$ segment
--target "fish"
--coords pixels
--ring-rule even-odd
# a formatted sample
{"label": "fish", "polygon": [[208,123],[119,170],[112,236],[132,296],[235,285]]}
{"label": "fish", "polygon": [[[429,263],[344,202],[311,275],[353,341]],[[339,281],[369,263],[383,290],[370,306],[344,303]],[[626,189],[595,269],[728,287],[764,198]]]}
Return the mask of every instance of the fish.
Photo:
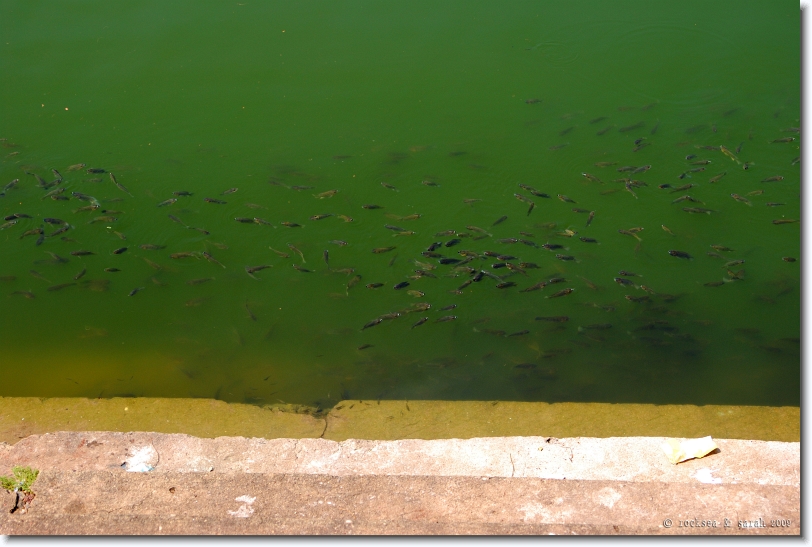
{"label": "fish", "polygon": [[[193,195],[193,193],[188,191],[173,191],[172,194],[179,197],[188,197]],[[250,205],[248,204],[247,204],[245,205]]]}
{"label": "fish", "polygon": [[709,179],[709,183],[715,183],[722,179],[727,173],[728,172],[723,172]]}
{"label": "fish", "polygon": [[76,274],[73,278],[74,280],[78,280],[83,277],[86,273],[87,272],[87,268],[83,266],[83,270]]}
{"label": "fish", "polygon": [[588,180],[602,184],[603,184],[603,181],[602,181],[597,177],[589,173],[583,171],[582,176]]}
{"label": "fish", "polygon": [[370,289],[374,289],[379,288],[385,285],[384,283],[370,283],[366,285],[366,288]]}
{"label": "fish", "polygon": [[398,283],[395,285],[393,287],[394,290],[399,290],[404,288],[410,285],[410,283],[405,281]]}
{"label": "fish", "polygon": [[739,260],[734,260],[726,263],[723,267],[724,268],[728,268],[745,263],[745,259],[737,259]]}
{"label": "fish", "polygon": [[388,252],[393,250],[397,247],[395,246],[391,246],[387,247],[382,247],[376,248],[372,250],[372,253],[377,254]]}
{"label": "fish", "polygon": [[116,180],[116,178],[113,173],[109,173],[109,176],[111,180],[122,192],[126,193],[131,196],[133,195],[120,183]]}
{"label": "fish", "polygon": [[561,201],[565,202],[574,203],[578,203],[567,196],[562,194],[558,194],[557,196]]}
{"label": "fish", "polygon": [[305,258],[302,252],[297,248],[291,244],[287,244],[288,247],[293,251],[300,255],[301,258],[303,263],[307,263],[306,262]]}
{"label": "fish", "polygon": [[689,259],[689,260],[693,258],[691,255],[686,252],[677,250],[670,250],[669,249],[668,254],[674,257],[685,259]]}
{"label": "fish", "polygon": [[678,187],[672,190],[670,193],[674,193],[687,190],[694,187],[699,186],[694,184],[690,183]]}
{"label": "fish", "polygon": [[785,178],[782,176],[774,176],[762,180],[761,182],[777,182],[782,180]]}
{"label": "fish", "polygon": [[316,221],[324,219],[333,216],[333,214],[331,213],[327,213],[323,214],[320,214],[314,215],[310,217],[310,220]]}
{"label": "fish", "polygon": [[342,247],[349,245],[350,244],[345,241],[341,240],[330,240],[329,243]]}
{"label": "fish", "polygon": [[204,250],[201,254],[205,258],[210,262],[218,265],[224,268],[225,269],[226,267],[221,263]]}
{"label": "fish", "polygon": [[631,171],[631,174],[637,174],[645,172],[651,169],[652,165],[645,165],[636,168]]}
{"label": "fish", "polygon": [[782,257],[782,260],[786,262],[796,262],[797,260],[796,258],[792,257]]}
{"label": "fish", "polygon": [[373,204],[365,204],[361,206],[363,207],[362,208],[370,210],[381,209],[384,207],[379,205]]}
{"label": "fish", "polygon": [[75,251],[71,251],[70,254],[74,256],[84,256],[92,255],[97,254],[91,251],[85,250],[79,250]]}
{"label": "fish", "polygon": [[292,267],[298,271],[302,272],[303,273],[312,273],[312,270],[306,269],[298,265],[294,264],[292,264]]}
{"label": "fish", "polygon": [[290,256],[289,254],[276,250],[269,246],[269,249],[276,253],[278,255],[284,258],[289,258]]}
{"label": "fish", "polygon": [[646,147],[651,145],[651,143],[647,142],[643,142],[632,149],[632,152],[636,152]]}
{"label": "fish", "polygon": [[672,201],[672,204],[681,202],[682,201],[689,201],[691,202],[703,204],[704,202],[686,194]]}
{"label": "fish", "polygon": [[423,291],[415,290],[410,290],[406,292],[411,296],[418,298],[425,296],[425,294]]}
{"label": "fish", "polygon": [[559,322],[569,322],[569,316],[541,316],[535,318],[536,321]]}
{"label": "fish", "polygon": [[609,131],[615,126],[613,125],[611,125],[601,130],[596,133],[597,136],[601,136],[605,134]]}
{"label": "fish", "polygon": [[407,221],[416,220],[420,218],[421,218],[422,214],[416,213],[399,218],[401,219],[399,220]]}
{"label": "fish", "polygon": [[293,228],[297,227],[301,227],[301,225],[297,223],[286,221],[279,223],[284,226]]}
{"label": "fish", "polygon": [[524,330],[516,332],[509,334],[507,334],[506,337],[520,336],[525,335],[530,333],[530,331],[528,330]]}
{"label": "fish", "polygon": [[425,323],[429,320],[429,317],[423,317],[420,319],[415,323],[411,326],[412,329]]}
{"label": "fish", "polygon": [[630,295],[625,295],[625,298],[631,302],[637,303],[646,302],[650,300],[650,297],[647,295],[638,297]]}
{"label": "fish", "polygon": [[784,203],[774,202],[767,202],[765,205],[769,207],[773,207],[786,205]]}
{"label": "fish", "polygon": [[404,232],[405,230],[406,229],[396,226],[387,224],[383,226],[385,227],[383,228],[388,229],[397,232]]}
{"label": "fish", "polygon": [[32,299],[35,298],[34,292],[18,290],[13,292],[9,294],[12,295],[18,295],[23,296],[28,299]]}
{"label": "fish", "polygon": [[643,241],[636,235],[636,233],[629,230],[618,230],[618,234],[619,233],[623,235],[627,235],[633,237],[639,241]]}
{"label": "fish", "polygon": [[568,295],[574,292],[576,290],[573,288],[566,288],[544,298],[556,298]]}
{"label": "fish", "polygon": [[743,170],[749,170],[750,166],[753,165],[753,162],[745,162],[742,166]]}
{"label": "fish", "polygon": [[118,248],[112,251],[112,254],[117,254],[115,255],[121,254],[127,251],[128,248],[126,247],[121,247],[123,248]]}
{"label": "fish", "polygon": [[188,228],[188,226],[181,220],[177,217],[173,215],[168,215],[168,216],[171,220],[184,226]]}
{"label": "fish", "polygon": [[597,167],[603,168],[612,166],[617,164],[617,162],[598,162],[594,164]]}
{"label": "fish", "polygon": [[645,126],[645,122],[641,121],[637,123],[632,125],[631,125],[619,128],[618,131],[621,132],[627,132],[636,129],[641,128]]}
{"label": "fish", "polygon": [[179,253],[174,253],[170,254],[170,258],[177,259],[185,258],[189,258],[193,257],[197,258],[197,256],[195,252],[177,252]]}
{"label": "fish", "polygon": [[163,201],[156,205],[159,207],[171,205],[177,202],[177,198],[172,198]]}
{"label": "fish", "polygon": [[474,203],[477,202],[482,201],[481,199],[471,198],[467,199],[464,199],[463,202],[464,203],[469,205]]}
{"label": "fish", "polygon": [[236,193],[238,190],[238,188],[231,188],[227,190],[226,190],[219,195],[226,195]]}
{"label": "fish", "polygon": [[495,226],[505,221],[509,217],[505,216],[502,216],[493,223],[492,226]]}
{"label": "fish", "polygon": [[399,191],[396,187],[390,184],[383,182],[379,183],[385,188],[395,191]]}
{"label": "fish", "polygon": [[430,180],[424,180],[423,179],[422,184],[427,186],[436,187],[440,185],[435,182]]}
{"label": "fish", "polygon": [[447,322],[452,321],[457,319],[457,316],[451,315],[447,315],[449,316],[444,316],[437,319],[435,322]]}
{"label": "fish", "polygon": [[145,287],[137,287],[130,291],[128,294],[129,297],[133,296],[139,292],[145,289]]}
{"label": "fish", "polygon": [[691,162],[691,165],[707,165],[713,162],[710,160],[697,160],[699,161]]}
{"label": "fish", "polygon": [[734,193],[731,193],[730,196],[737,201],[747,204],[748,206],[752,206],[752,203],[747,199]]}
{"label": "fish", "polygon": [[709,215],[714,212],[718,212],[718,211],[702,208],[689,207],[685,207],[684,206],[683,211],[690,213],[699,214],[703,213],[705,214],[709,214]]}
{"label": "fish", "polygon": [[319,199],[323,199],[333,197],[339,191],[336,189],[332,190],[329,190],[325,192],[323,192],[314,196],[315,197]]}
{"label": "fish", "polygon": [[786,137],[784,138],[780,138],[769,142],[771,143],[786,143],[795,141],[797,139],[794,137]]}
{"label": "fish", "polygon": [[19,221],[18,219],[14,219],[4,223],[5,224],[0,225],[0,230],[4,230],[8,228],[12,227],[18,223]]}
{"label": "fish", "polygon": [[249,266],[245,266],[245,272],[251,277],[256,280],[260,280],[252,274],[262,270],[272,267],[272,265],[259,265],[261,266],[257,266],[251,267]]}
{"label": "fish", "polygon": [[724,154],[730,158],[731,160],[736,162],[741,165],[741,161],[728,149],[724,146],[720,146],[718,149]]}
{"label": "fish", "polygon": [[703,286],[708,287],[718,287],[723,285],[726,283],[723,281],[715,281],[713,282],[708,282],[703,284]]}
{"label": "fish", "polygon": [[348,294],[349,289],[351,288],[361,281],[362,277],[361,275],[356,275],[351,279],[350,279],[346,286],[346,293]]}
{"label": "fish", "polygon": [[272,223],[261,218],[256,217],[252,217],[254,218],[248,219],[254,223],[258,224],[267,225],[272,225]]}
{"label": "fish", "polygon": [[86,167],[86,163],[78,163],[80,164],[75,164],[68,167],[67,170],[69,172],[80,170]]}
{"label": "fish", "polygon": [[64,283],[48,287],[46,290],[51,292],[60,290],[67,287],[76,285],[78,283],[74,282],[66,282],[68,283]]}
{"label": "fish", "polygon": [[189,285],[197,285],[212,281],[216,278],[212,277],[208,277],[206,278],[200,278],[188,280],[186,283]]}
{"label": "fish", "polygon": [[501,289],[508,288],[516,286],[516,283],[508,281],[509,282],[502,282],[497,284],[495,288]]}
{"label": "fish", "polygon": [[161,270],[162,266],[146,258],[141,258],[151,267],[156,270]]}
{"label": "fish", "polygon": [[368,328],[378,325],[383,322],[383,318],[377,318],[369,322],[362,327],[362,331]]}
{"label": "fish", "polygon": [[112,267],[110,268],[105,268],[104,271],[110,273],[120,272],[121,270],[118,268]]}
{"label": "fish", "polygon": [[88,168],[85,173],[94,174],[98,174],[107,172],[105,169],[101,168]]}
{"label": "fish", "polygon": [[756,190],[748,193],[747,196],[751,196],[762,195],[764,192],[763,188],[759,190]]}
{"label": "fish", "polygon": [[575,257],[573,256],[560,254],[556,254],[555,257],[560,260],[565,261],[574,261]]}

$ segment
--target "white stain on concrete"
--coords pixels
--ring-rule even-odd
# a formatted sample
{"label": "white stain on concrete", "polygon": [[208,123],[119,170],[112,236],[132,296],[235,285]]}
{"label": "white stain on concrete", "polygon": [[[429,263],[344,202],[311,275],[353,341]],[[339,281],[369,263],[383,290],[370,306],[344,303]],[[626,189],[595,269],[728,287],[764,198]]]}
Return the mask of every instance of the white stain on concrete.
{"label": "white stain on concrete", "polygon": [[622,495],[611,487],[606,487],[595,493],[595,499],[599,504],[611,509],[615,504],[615,503],[621,499]]}
{"label": "white stain on concrete", "polygon": [[251,506],[256,499],[256,497],[252,497],[245,495],[235,498],[235,501],[242,502],[242,505],[235,511],[228,510],[229,515],[239,518],[247,518],[251,516],[254,512],[253,506]]}
{"label": "white stain on concrete", "polygon": [[712,470],[708,468],[701,468],[696,471],[692,476],[700,482],[708,484],[720,484],[723,482],[722,478],[717,477],[713,477],[713,473],[718,470]]}
{"label": "white stain on concrete", "polygon": [[149,445],[138,447],[130,447],[130,457],[125,460],[125,469],[129,472],[145,472],[152,471],[157,463],[158,459],[158,454],[154,447]]}

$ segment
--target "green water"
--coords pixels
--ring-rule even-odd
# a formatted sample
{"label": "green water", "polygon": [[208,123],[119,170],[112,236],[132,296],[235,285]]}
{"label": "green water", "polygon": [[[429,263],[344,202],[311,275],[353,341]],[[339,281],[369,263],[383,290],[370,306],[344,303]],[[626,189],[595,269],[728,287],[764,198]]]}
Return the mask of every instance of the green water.
{"label": "green water", "polygon": [[[475,399],[773,405],[800,405],[800,225],[771,223],[800,216],[800,133],[800,16],[795,3],[518,2],[246,2],[0,2],[0,138],[0,185],[20,179],[0,200],[1,215],[30,214],[0,232],[2,396],[193,396],[262,404],[282,401],[327,406],[342,398]],[[464,267],[485,270],[516,285],[500,290],[489,276],[454,293],[472,274],[420,254],[453,229],[462,243],[435,251],[462,260],[459,249],[477,253]],[[37,243],[36,230],[47,216],[65,220],[72,229]],[[494,268],[484,250],[511,255],[510,264],[535,263],[521,271]],[[71,196],[74,191],[97,198],[97,211],[73,212],[90,203]],[[44,191],[34,175],[53,181],[59,170],[63,183]],[[520,291],[556,276],[566,280],[531,292]],[[636,273],[629,288],[615,282],[620,270]],[[401,316],[362,330],[380,315],[399,311]],[[616,172],[626,165],[652,167],[638,174]],[[62,186],[69,201],[42,198]],[[159,208],[176,190],[194,193]],[[535,321],[538,316],[568,316],[567,322]],[[404,312],[422,301],[432,305],[426,312]],[[261,218],[270,224],[235,222],[235,217]],[[701,159],[712,163],[679,179]],[[626,190],[624,176],[647,183]],[[245,266],[272,265],[250,277]],[[685,251],[692,260],[670,257],[668,250]],[[687,213],[683,207],[702,207],[713,213]],[[416,233],[398,236],[386,223]],[[410,279],[421,268],[436,276]],[[517,237],[537,245],[498,242]],[[701,202],[672,201],[686,194]],[[130,195],[112,184],[110,171]],[[617,232],[639,227],[636,237]],[[44,224],[46,236],[60,226]],[[566,287],[573,293],[549,299]]]}

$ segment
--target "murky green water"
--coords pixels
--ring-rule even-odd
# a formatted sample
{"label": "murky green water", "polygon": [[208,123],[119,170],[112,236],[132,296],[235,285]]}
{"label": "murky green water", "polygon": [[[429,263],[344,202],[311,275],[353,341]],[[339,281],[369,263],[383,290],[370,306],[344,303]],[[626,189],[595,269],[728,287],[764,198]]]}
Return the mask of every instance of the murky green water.
{"label": "murky green water", "polygon": [[[644,3],[430,2],[276,3],[238,2],[1,2],[0,64],[1,184],[20,179],[0,200],[1,215],[28,214],[0,232],[2,396],[193,396],[262,403],[293,402],[326,406],[343,397],[800,405],[800,225],[773,221],[800,218],[800,102],[799,11],[793,3]],[[447,265],[421,255],[432,243],[461,242],[434,251],[464,262]],[[93,203],[74,198],[73,191],[97,198],[99,209],[75,212]],[[34,175],[51,182],[59,170],[63,183],[43,190]],[[65,220],[71,229],[53,236],[61,225],[42,223],[45,217]],[[402,315],[362,330],[363,325],[394,311]],[[622,269],[636,274],[625,287],[614,280]],[[61,188],[68,200],[45,198],[47,192]],[[649,166],[647,172],[617,172],[623,166]],[[177,191],[194,193],[158,208]],[[567,322],[535,321],[535,317],[568,316]],[[260,218],[268,223],[237,223],[234,217]],[[495,276],[467,284],[481,269]],[[419,303],[432,304],[428,311],[405,313]],[[689,253],[691,260],[670,256],[669,249]],[[685,207],[711,209],[708,214],[684,212]],[[249,276],[245,267],[272,265]],[[514,256],[501,262],[484,251]],[[459,250],[477,253],[467,263]],[[108,172],[132,195],[115,187]]]}

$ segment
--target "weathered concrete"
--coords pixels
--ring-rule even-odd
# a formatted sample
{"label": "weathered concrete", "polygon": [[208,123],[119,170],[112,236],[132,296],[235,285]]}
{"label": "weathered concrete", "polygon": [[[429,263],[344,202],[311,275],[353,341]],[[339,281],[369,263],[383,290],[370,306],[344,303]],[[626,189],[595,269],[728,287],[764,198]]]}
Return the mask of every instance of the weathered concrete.
{"label": "weathered concrete", "polygon": [[30,435],[56,431],[151,431],[163,433],[184,433],[201,437],[238,436],[264,438],[325,438],[339,441],[351,438],[377,440],[500,437],[545,435],[559,437],[667,436],[672,437],[699,437],[710,435],[716,438],[769,440],[792,442],[800,441],[800,409],[796,407],[769,407],[578,403],[537,403],[480,401],[342,401],[322,417],[313,417],[303,406],[285,405],[269,408],[204,399],[115,398],[109,399],[55,398],[0,398],[0,442],[12,443]]}
{"label": "weathered concrete", "polygon": [[[208,439],[152,433],[65,432],[31,437],[0,449],[0,473],[8,473],[12,465],[29,465],[42,470],[33,490],[38,494],[25,512],[7,513],[14,502],[8,494],[3,500],[6,510],[0,510],[0,534],[642,534],[800,534],[800,444],[718,439],[719,453],[673,466],[659,449],[662,438],[552,438],[548,437],[336,442],[324,439],[267,439],[226,438]],[[716,520],[718,526],[700,528],[679,526],[684,519]],[[760,518],[768,527],[741,529],[737,521]],[[145,473],[126,472],[123,467],[134,466],[137,459],[155,469]],[[769,526],[774,519],[791,522],[786,528]],[[664,519],[672,519],[672,528],[665,528]]]}

